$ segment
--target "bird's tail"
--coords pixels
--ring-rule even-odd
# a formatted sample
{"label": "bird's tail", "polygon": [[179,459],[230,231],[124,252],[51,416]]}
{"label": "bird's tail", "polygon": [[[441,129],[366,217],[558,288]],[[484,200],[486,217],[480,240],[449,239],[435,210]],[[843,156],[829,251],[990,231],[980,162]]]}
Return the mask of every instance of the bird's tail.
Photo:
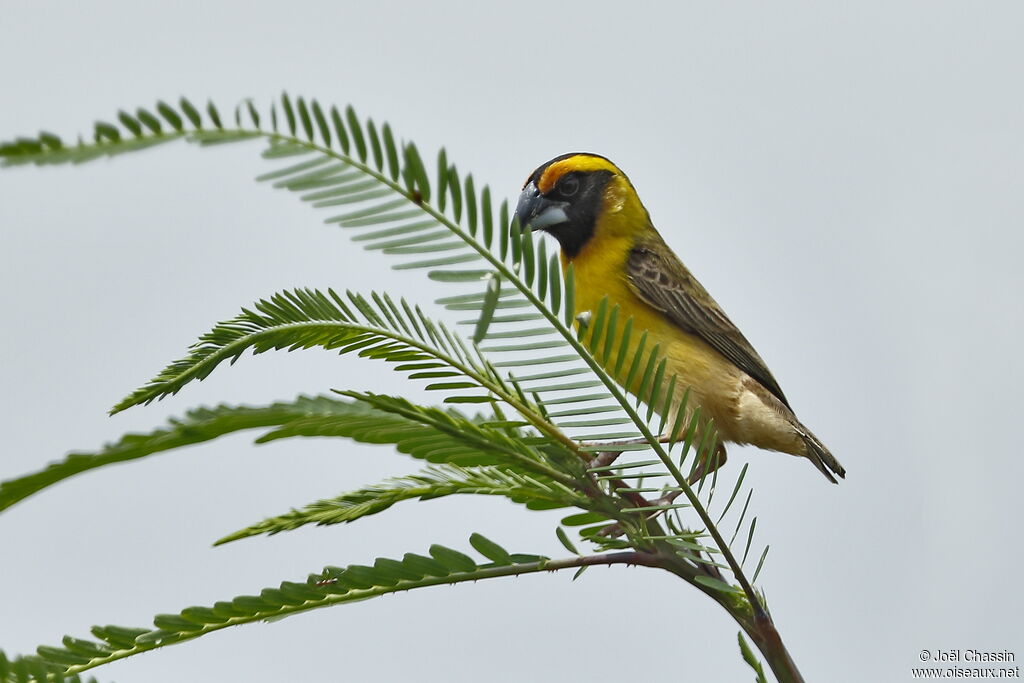
{"label": "bird's tail", "polygon": [[846,470],[817,437],[799,422],[795,422],[793,426],[806,448],[806,455],[830,482],[837,483],[833,473],[841,478],[845,478]]}

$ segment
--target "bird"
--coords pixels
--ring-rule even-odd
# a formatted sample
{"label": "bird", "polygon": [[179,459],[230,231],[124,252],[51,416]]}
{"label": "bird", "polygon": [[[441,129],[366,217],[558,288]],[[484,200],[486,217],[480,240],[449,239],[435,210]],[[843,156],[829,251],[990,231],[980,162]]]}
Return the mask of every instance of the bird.
{"label": "bird", "polygon": [[[721,443],[751,444],[764,449],[807,458],[832,484],[845,477],[845,469],[824,445],[796,416],[780,385],[752,345],[665,242],[628,177],[607,158],[593,153],[575,152],[558,156],[540,166],[527,178],[514,213],[522,229],[546,233],[558,241],[563,272],[571,263],[575,284],[574,301],[577,326],[607,298],[608,306],[619,306],[619,319],[632,318],[634,331],[646,331],[649,350],[656,342],[667,363],[665,377],[677,376],[675,406],[685,402],[686,424],[696,415],[700,431],[713,424]],[[629,358],[636,352],[641,334],[630,335]],[[725,463],[725,446],[721,446],[713,468]],[[605,367],[611,372],[619,350],[613,350]],[[626,368],[621,366],[616,381],[626,381]],[[625,388],[635,394],[638,386]]]}

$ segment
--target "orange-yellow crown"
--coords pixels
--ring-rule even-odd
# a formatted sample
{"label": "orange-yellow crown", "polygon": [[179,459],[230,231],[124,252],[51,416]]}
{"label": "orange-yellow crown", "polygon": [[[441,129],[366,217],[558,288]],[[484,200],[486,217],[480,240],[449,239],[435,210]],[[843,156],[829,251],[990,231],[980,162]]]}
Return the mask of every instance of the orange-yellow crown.
{"label": "orange-yellow crown", "polygon": [[617,175],[622,175],[621,171],[607,158],[595,154],[579,152],[566,154],[555,158],[540,167],[527,179],[527,183],[533,181],[540,192],[545,195],[552,189],[561,177],[567,173],[575,171],[582,172],[605,170]]}

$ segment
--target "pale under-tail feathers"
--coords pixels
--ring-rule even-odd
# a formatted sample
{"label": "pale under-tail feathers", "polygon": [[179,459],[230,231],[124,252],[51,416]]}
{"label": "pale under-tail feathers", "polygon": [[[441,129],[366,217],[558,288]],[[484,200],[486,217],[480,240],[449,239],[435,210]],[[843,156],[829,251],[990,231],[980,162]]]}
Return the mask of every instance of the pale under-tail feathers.
{"label": "pale under-tail feathers", "polygon": [[807,450],[807,456],[829,481],[834,484],[838,483],[832,473],[845,479],[845,469],[817,437],[799,422],[793,422],[794,429],[805,445]]}

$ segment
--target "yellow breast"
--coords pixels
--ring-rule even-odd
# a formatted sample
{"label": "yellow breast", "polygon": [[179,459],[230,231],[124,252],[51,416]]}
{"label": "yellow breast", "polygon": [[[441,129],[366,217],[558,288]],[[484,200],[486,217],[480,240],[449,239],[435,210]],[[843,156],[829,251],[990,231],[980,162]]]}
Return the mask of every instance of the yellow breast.
{"label": "yellow breast", "polygon": [[[625,384],[632,361],[646,332],[645,355],[657,345],[660,354],[667,359],[665,380],[676,374],[676,398],[680,398],[689,386],[691,390],[688,412],[699,406],[705,418],[713,418],[720,433],[727,438],[737,415],[737,403],[740,391],[740,373],[735,367],[699,338],[683,331],[660,312],[644,302],[633,292],[628,281],[627,259],[635,241],[628,236],[610,235],[599,230],[572,261],[575,285],[575,314],[596,313],[603,299],[608,298],[608,311],[618,305],[616,340],[604,365],[619,383]],[[631,318],[633,323],[624,362],[616,374],[615,367],[620,351],[620,340],[626,321]],[[634,394],[638,391],[643,368],[639,369],[627,390]],[[569,261],[562,255],[563,270],[568,267]]]}

